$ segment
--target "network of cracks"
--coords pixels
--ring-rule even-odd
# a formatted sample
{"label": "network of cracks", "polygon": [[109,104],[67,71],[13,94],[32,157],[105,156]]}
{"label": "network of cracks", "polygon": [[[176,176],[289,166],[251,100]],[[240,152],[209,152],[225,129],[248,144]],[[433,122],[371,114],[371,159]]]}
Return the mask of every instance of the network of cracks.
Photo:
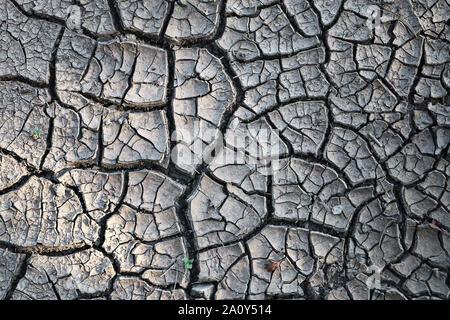
{"label": "network of cracks", "polygon": [[[0,0],[0,299],[450,299],[450,99],[449,0],[227,0]],[[199,150],[215,149],[207,159]]]}

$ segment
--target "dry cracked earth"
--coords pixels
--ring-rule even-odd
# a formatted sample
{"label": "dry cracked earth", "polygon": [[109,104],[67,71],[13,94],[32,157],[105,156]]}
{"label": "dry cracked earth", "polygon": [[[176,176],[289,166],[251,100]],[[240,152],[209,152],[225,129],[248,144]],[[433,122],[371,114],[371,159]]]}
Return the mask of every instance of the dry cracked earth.
{"label": "dry cracked earth", "polygon": [[430,299],[450,299],[450,113],[449,0],[0,0],[0,299]]}

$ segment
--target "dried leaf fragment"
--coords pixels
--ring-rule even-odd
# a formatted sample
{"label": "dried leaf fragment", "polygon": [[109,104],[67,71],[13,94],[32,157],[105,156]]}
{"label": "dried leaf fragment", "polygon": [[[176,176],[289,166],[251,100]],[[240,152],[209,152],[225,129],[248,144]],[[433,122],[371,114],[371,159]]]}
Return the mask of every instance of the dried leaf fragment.
{"label": "dried leaf fragment", "polygon": [[442,230],[439,226],[436,225],[436,221],[433,219],[431,223],[429,223],[429,226],[434,229],[439,231],[443,231]]}
{"label": "dried leaf fragment", "polygon": [[280,265],[283,260],[284,259],[282,259],[278,261],[270,260],[269,259],[270,263],[265,264],[265,268],[268,272],[272,272],[276,270]]}

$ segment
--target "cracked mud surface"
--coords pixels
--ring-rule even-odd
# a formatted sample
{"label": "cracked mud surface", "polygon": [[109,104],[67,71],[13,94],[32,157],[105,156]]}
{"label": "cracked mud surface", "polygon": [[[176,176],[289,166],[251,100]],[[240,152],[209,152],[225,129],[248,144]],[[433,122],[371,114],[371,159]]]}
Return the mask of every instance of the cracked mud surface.
{"label": "cracked mud surface", "polygon": [[[0,299],[446,299],[450,299],[450,33],[448,0],[131,0],[0,0]],[[368,23],[375,11],[381,16],[375,26]],[[217,150],[208,160],[198,150]],[[191,268],[182,260],[193,259]]]}

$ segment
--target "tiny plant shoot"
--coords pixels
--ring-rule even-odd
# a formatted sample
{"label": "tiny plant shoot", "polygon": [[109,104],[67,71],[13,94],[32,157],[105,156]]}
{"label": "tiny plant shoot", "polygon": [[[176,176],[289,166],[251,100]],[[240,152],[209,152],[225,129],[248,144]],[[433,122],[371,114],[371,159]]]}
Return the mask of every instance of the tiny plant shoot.
{"label": "tiny plant shoot", "polygon": [[184,257],[183,260],[186,269],[192,269],[192,264],[194,260],[195,259],[190,259],[186,257]]}
{"label": "tiny plant shoot", "polygon": [[42,132],[39,128],[35,128],[31,130],[31,136],[35,139],[37,140]]}

